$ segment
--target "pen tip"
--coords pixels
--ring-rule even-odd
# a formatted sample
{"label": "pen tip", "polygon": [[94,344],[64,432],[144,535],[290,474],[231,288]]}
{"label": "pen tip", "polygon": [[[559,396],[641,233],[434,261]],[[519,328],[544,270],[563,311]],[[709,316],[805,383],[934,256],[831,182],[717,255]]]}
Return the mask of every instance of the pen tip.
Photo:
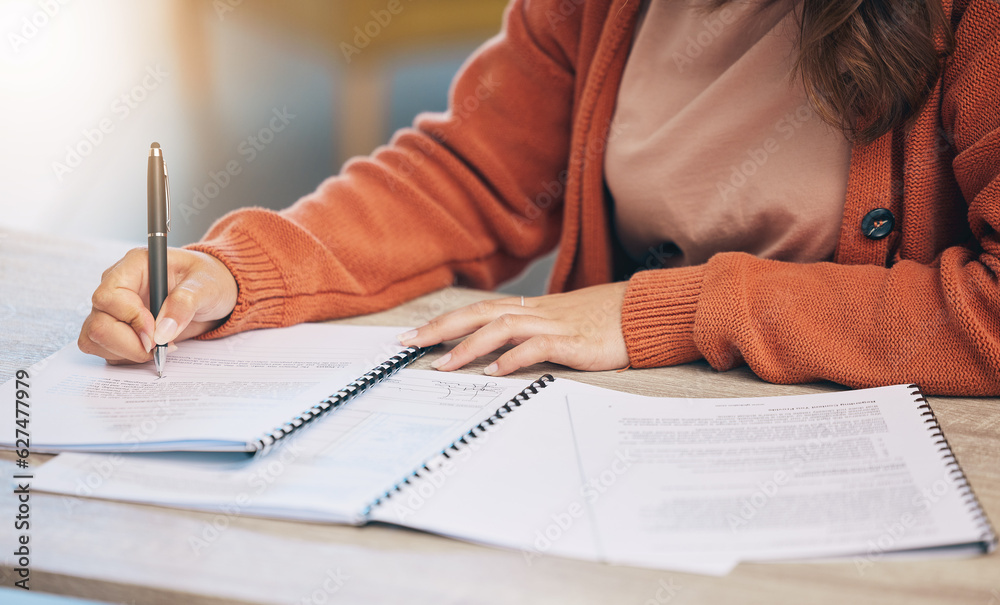
{"label": "pen tip", "polygon": [[151,148],[160,148],[160,144],[158,142],[155,142],[151,143]]}
{"label": "pen tip", "polygon": [[158,371],[157,374],[158,372],[158,377],[161,378],[162,378],[163,374],[162,375],[162,371]]}

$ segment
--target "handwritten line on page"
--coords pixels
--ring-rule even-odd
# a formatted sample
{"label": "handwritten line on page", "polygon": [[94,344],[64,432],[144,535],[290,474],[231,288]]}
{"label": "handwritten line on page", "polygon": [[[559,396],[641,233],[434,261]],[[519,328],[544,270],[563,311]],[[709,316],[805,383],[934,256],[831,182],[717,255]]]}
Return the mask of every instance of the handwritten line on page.
{"label": "handwritten line on page", "polygon": [[333,414],[318,420],[315,425],[280,442],[269,456],[255,459],[216,453],[168,453],[128,455],[64,454],[37,470],[34,487],[43,491],[208,510],[239,509],[242,513],[293,519],[349,523],[363,523],[362,511],[398,481],[501,406],[525,386],[523,380],[444,374],[434,371],[402,370]]}

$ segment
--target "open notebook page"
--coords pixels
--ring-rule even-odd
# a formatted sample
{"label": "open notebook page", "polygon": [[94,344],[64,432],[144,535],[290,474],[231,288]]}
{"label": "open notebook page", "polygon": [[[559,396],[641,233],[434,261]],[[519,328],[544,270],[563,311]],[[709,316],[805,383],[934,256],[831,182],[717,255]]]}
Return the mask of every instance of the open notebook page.
{"label": "open notebook page", "polygon": [[334,412],[326,415],[281,442],[267,456],[251,458],[241,454],[198,453],[120,454],[62,454],[37,470],[33,487],[43,491],[215,511],[282,518],[349,523],[363,523],[362,511],[375,499],[433,455],[495,411],[526,386],[522,380],[415,370],[402,370]]}
{"label": "open notebook page", "polygon": [[632,464],[595,504],[595,515],[610,558],[623,563],[641,563],[656,553],[729,553],[743,561],[867,554],[872,547],[879,553],[952,545],[992,546],[985,520],[973,514],[957,468],[948,465],[912,388],[906,385],[801,396],[745,399],[657,399],[580,386],[569,389],[565,401],[573,411],[574,431],[589,446],[581,451],[581,465],[596,474],[612,453],[627,451]]}
{"label": "open notebook page", "polygon": [[[244,450],[245,444],[286,422],[404,348],[395,339],[401,328],[305,324],[292,327],[248,332],[217,340],[180,342],[176,352],[168,356],[164,377],[159,379],[151,364],[112,366],[97,357],[81,353],[74,342],[29,370],[32,451],[71,451]],[[10,380],[0,392],[0,415],[14,419],[14,380]],[[12,430],[0,439],[13,439]]]}
{"label": "open notebook page", "polygon": [[[570,411],[565,402],[567,393],[576,383],[559,378],[535,394],[503,420],[448,458],[439,455],[427,465],[430,470],[372,510],[371,520],[402,525],[470,541],[520,550],[526,564],[531,565],[543,557],[553,555],[612,563],[592,507],[603,495],[602,472],[624,472],[629,460],[613,451],[604,456],[599,468],[583,468],[578,452],[591,446],[575,435]],[[736,566],[737,560],[720,555],[692,556],[687,553],[667,553],[636,563],[645,566],[721,576]],[[632,507],[627,505],[616,514],[631,514]]]}
{"label": "open notebook page", "polygon": [[614,563],[721,574],[738,561],[867,555],[873,543],[879,558],[883,552],[962,544],[980,549],[991,544],[985,521],[972,514],[955,468],[947,466],[908,386],[795,397],[744,399],[673,399],[636,396],[558,379],[512,414],[482,448],[454,458],[454,469],[428,474],[376,509],[373,518],[461,538],[521,549],[528,561],[543,553],[592,558]]}

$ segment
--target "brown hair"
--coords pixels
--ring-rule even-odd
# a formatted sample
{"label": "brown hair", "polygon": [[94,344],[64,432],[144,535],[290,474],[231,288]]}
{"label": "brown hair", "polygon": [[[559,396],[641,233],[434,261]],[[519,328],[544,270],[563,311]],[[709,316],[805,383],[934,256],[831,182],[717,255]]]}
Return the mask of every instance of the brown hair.
{"label": "brown hair", "polygon": [[[942,59],[935,46],[935,36],[944,36],[946,54],[952,47],[952,33],[939,0],[802,0],[795,10],[800,12],[800,49],[795,69],[802,77],[808,94],[819,115],[829,123],[839,127],[855,142],[868,143],[898,127],[908,127],[925,101],[941,70]],[[710,0],[711,8],[719,8],[733,0]],[[765,7],[781,0],[765,0]]]}

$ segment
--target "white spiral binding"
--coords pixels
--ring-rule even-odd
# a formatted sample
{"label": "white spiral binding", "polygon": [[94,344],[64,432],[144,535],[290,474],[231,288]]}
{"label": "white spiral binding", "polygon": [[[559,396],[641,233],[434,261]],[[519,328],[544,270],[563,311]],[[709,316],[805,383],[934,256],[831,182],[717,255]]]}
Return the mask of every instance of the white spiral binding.
{"label": "white spiral binding", "polygon": [[[551,374],[545,374],[518,393],[485,420],[473,427],[463,435],[441,450],[440,455],[450,459],[449,451],[459,451],[461,447],[470,444],[466,439],[477,438],[487,431],[500,420],[504,419],[513,409],[519,407],[540,389],[545,387],[556,379]],[[429,471],[428,460],[371,502],[362,512],[362,517],[368,517],[371,511],[411,482],[412,477],[421,478],[420,471]]]}
{"label": "white spiral binding", "polygon": [[409,347],[392,356],[362,376],[348,384],[344,388],[318,403],[287,422],[266,433],[248,446],[248,450],[262,456],[267,454],[274,444],[295,431],[300,429],[327,412],[337,408],[424,355],[430,348]]}
{"label": "white spiral binding", "polygon": [[984,545],[987,552],[993,551],[997,544],[997,536],[991,524],[955,456],[946,438],[934,413],[918,385],[912,384],[908,387],[915,390],[910,394],[915,396],[914,403],[924,402],[917,408],[925,410],[919,415],[926,417],[924,423],[929,425],[935,445],[939,446],[938,451],[943,453],[949,475],[953,475],[957,485],[963,503],[974,517],[976,525],[982,531],[980,538]]}

